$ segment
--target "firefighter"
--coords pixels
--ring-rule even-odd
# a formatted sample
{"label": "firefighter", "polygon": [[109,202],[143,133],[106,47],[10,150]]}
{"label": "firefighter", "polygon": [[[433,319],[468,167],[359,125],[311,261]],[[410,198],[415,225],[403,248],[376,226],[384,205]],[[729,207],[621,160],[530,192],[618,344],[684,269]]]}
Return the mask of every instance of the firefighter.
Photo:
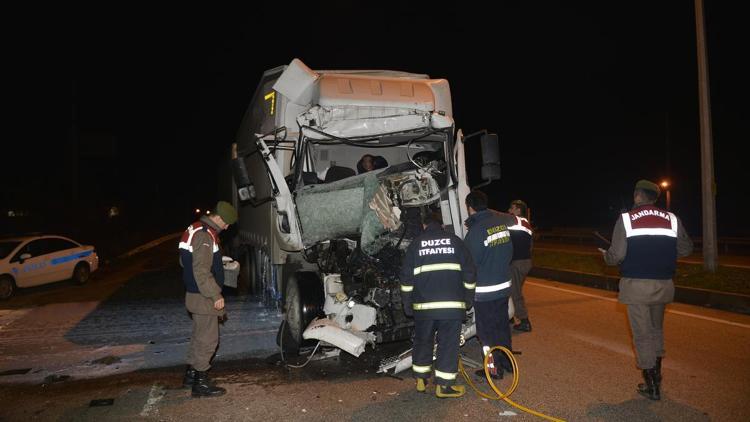
{"label": "firefighter", "polygon": [[188,366],[184,375],[183,386],[192,388],[192,397],[206,397],[223,395],[226,389],[213,385],[207,374],[211,359],[215,352],[219,341],[219,324],[218,319],[226,314],[222,292],[224,277],[222,258],[219,247],[219,233],[238,220],[237,212],[232,205],[224,201],[219,201],[211,214],[190,225],[183,234],[179,244],[180,262],[183,267],[183,279],[186,290],[186,307],[192,318],[192,335],[187,357]]}
{"label": "firefighter", "polygon": [[679,218],[675,214],[653,206],[661,193],[658,185],[648,180],[641,180],[636,183],[633,196],[635,204],[631,210],[622,214],[615,224],[610,248],[606,250],[600,249],[607,265],[619,265],[621,278],[619,284],[619,302],[627,305],[628,315],[637,357],[637,365],[642,371],[644,383],[638,385],[638,393],[652,400],[660,400],[661,364],[664,353],[663,324],[665,305],[673,301],[675,288],[672,279],[675,271],[677,258],[687,256],[692,252],[693,245]]}
{"label": "firefighter", "polygon": [[475,269],[469,253],[461,239],[452,234],[445,232],[435,215],[423,212],[422,217],[423,232],[413,240],[406,251],[400,277],[402,298],[405,314],[415,318],[415,328],[412,369],[416,379],[416,389],[420,392],[426,391],[426,384],[433,370],[433,353],[435,340],[437,345],[434,371],[437,398],[460,397],[465,393],[464,385],[455,385],[458,372],[458,353],[462,322],[472,305],[475,285]]}
{"label": "firefighter", "polygon": [[[474,301],[477,335],[482,345],[483,354],[486,356],[493,347],[500,345],[512,351],[508,307],[512,284],[510,270],[510,263],[513,253],[513,248],[508,228],[516,223],[515,216],[488,209],[488,198],[482,191],[474,190],[468,194],[465,200],[468,209],[469,217],[466,221],[468,229],[465,239],[466,244],[476,265],[477,271],[475,295]],[[497,349],[489,359],[488,367],[491,378],[499,379],[503,378],[503,371],[512,372],[512,366],[507,356]],[[484,370],[480,369],[475,373],[484,378]]]}

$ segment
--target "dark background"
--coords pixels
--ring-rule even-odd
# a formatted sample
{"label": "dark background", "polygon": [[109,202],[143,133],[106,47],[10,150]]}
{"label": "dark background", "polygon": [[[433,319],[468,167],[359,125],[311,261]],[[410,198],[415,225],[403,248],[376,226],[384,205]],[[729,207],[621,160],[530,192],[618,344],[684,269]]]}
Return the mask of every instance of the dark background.
{"label": "dark background", "polygon": [[[8,17],[12,23],[5,89],[11,108],[5,134],[0,203],[4,231],[41,229],[83,233],[82,226],[109,225],[105,210],[114,205],[120,207],[120,224],[128,230],[173,231],[191,222],[193,209],[210,207],[217,199],[219,163],[227,153],[262,71],[300,59],[313,69],[390,69],[424,73],[451,81],[455,121],[465,134],[485,128],[500,135],[503,179],[485,188],[495,208],[506,209],[510,199],[525,199],[537,227],[593,227],[610,229],[619,211],[631,205],[632,186],[640,178],[672,181],[672,209],[680,215],[691,235],[701,236],[700,167],[694,7],[691,1],[603,2],[585,5],[562,2],[503,2],[490,6],[463,2],[444,7],[422,2],[363,7],[337,2],[295,4],[286,2],[245,10],[205,5],[166,7],[140,6],[25,11]],[[747,25],[734,3],[706,1],[712,102],[719,235],[726,236],[750,235],[744,216],[747,203],[749,172],[740,147],[749,140],[747,96]],[[5,218],[9,210],[25,210],[27,217]]]}

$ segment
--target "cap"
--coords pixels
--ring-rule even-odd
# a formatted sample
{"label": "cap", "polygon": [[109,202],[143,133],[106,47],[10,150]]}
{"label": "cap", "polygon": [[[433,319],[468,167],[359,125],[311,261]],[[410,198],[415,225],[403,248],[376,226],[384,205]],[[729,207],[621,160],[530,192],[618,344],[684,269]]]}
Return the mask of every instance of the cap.
{"label": "cap", "polygon": [[660,189],[658,185],[648,180],[644,179],[640,180],[636,183],[635,188],[636,189],[646,190],[654,192],[658,195],[660,194]]}
{"label": "cap", "polygon": [[520,208],[526,209],[527,208],[527,204],[523,201],[519,199],[518,199],[511,201],[510,205],[515,205],[519,207]]}
{"label": "cap", "polygon": [[224,222],[229,225],[233,224],[237,221],[238,215],[236,209],[229,203],[225,201],[219,201],[216,206],[215,210],[215,214],[221,217]]}

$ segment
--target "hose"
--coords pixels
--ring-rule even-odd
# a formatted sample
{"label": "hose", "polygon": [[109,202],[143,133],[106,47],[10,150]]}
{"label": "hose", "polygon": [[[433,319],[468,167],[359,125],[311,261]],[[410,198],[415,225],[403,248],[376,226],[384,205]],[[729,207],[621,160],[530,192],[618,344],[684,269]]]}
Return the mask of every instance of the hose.
{"label": "hose", "polygon": [[293,365],[286,362],[284,355],[283,342],[284,328],[286,324],[286,319],[283,319],[280,329],[279,342],[281,360],[286,367],[293,368],[302,368],[306,366],[312,359],[317,350],[320,345],[320,341],[318,342],[308,358],[306,362],[301,365]]}
{"label": "hose", "polygon": [[[565,420],[552,417],[525,407],[512,401],[509,397],[515,390],[519,382],[519,370],[517,362],[512,352],[508,349],[502,346],[495,346],[488,351],[484,358],[484,371],[488,383],[497,396],[488,394],[481,391],[475,386],[470,377],[466,372],[460,358],[458,363],[460,372],[463,376],[469,386],[481,397],[491,400],[503,400],[512,406],[522,411],[551,421],[562,422]],[[488,366],[490,357],[495,350],[499,350],[507,355],[512,366],[513,374],[513,379],[511,385],[508,390],[504,393],[493,383],[490,375]]]}
{"label": "hose", "polygon": [[300,365],[296,365],[288,364],[284,365],[290,368],[302,368],[306,366],[312,359],[318,348],[319,347],[321,342],[319,341],[311,353],[306,362]]}

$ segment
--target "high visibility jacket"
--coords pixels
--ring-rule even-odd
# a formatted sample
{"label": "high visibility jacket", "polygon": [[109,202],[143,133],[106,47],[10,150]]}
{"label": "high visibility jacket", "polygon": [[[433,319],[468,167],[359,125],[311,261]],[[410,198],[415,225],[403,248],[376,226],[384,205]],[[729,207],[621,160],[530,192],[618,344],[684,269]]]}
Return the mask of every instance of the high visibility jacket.
{"label": "high visibility jacket", "polygon": [[508,227],[513,247],[512,261],[531,259],[531,251],[533,236],[533,231],[531,225],[526,218],[516,216],[516,223],[513,225]]}
{"label": "high visibility jacket", "polygon": [[510,263],[513,253],[513,248],[508,227],[516,223],[515,216],[487,209],[477,212],[469,217],[466,222],[469,228],[465,240],[467,247],[470,251],[477,268],[477,284],[475,292],[475,300],[480,302],[495,300],[509,296],[511,284]]}
{"label": "high visibility jacket", "polygon": [[475,283],[475,269],[471,257],[462,240],[455,235],[445,232],[438,223],[430,223],[424,232],[413,240],[406,251],[400,277],[403,306],[407,315],[413,311],[415,319],[464,319],[466,309],[472,308]]}
{"label": "high visibility jacket", "polygon": [[677,217],[672,213],[650,205],[645,205],[631,210],[621,215],[626,238],[627,250],[625,257],[620,266],[620,272],[623,277],[651,279],[671,279],[675,273],[677,255],[678,221]]}
{"label": "high visibility jacket", "polygon": [[212,259],[211,273],[219,287],[223,286],[224,280],[224,273],[221,252],[220,254],[218,233],[211,227],[202,221],[198,221],[190,225],[183,234],[180,240],[179,245],[180,257],[183,268],[183,281],[187,292],[194,293],[200,293],[193,271],[193,250],[192,246],[193,236],[199,231],[204,231],[208,233],[212,241],[213,261]]}

